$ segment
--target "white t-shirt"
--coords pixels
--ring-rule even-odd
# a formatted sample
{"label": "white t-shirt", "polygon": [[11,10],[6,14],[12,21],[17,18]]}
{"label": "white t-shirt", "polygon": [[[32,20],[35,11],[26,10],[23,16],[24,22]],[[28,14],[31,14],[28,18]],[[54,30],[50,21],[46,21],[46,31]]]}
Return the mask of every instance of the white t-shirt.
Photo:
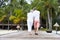
{"label": "white t-shirt", "polygon": [[40,21],[40,12],[36,10],[32,13],[34,14],[33,17],[34,15],[34,20],[36,20]]}
{"label": "white t-shirt", "polygon": [[32,22],[33,22],[33,12],[29,12],[28,14],[27,12],[27,21]]}

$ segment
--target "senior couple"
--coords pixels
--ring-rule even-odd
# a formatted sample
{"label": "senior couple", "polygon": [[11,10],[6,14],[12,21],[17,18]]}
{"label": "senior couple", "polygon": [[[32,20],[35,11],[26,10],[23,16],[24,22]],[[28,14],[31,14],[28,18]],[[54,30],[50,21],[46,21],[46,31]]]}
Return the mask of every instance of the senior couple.
{"label": "senior couple", "polygon": [[34,29],[35,35],[38,35],[38,31],[40,24],[40,11],[36,10],[36,8],[33,8],[32,11],[31,9],[29,13],[27,13],[27,21],[28,31],[30,35],[32,35],[32,31],[31,33],[32,30],[32,26],[34,25]]}

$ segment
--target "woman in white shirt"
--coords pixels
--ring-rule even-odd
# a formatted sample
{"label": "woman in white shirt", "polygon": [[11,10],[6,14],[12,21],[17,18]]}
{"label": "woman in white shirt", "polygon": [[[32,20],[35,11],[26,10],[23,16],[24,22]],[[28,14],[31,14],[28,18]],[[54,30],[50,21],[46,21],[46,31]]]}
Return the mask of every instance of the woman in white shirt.
{"label": "woman in white shirt", "polygon": [[34,13],[34,23],[35,35],[39,35],[38,34],[37,32],[40,25],[40,12],[38,10],[34,10],[33,15]]}

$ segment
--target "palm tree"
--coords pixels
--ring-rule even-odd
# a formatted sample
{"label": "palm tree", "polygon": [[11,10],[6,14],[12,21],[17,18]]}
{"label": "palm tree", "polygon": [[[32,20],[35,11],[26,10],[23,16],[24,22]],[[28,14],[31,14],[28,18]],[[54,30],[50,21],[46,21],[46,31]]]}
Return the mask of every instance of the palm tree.
{"label": "palm tree", "polygon": [[[58,4],[58,0],[37,0],[39,1],[35,0],[34,0],[32,4],[32,7],[37,7],[37,9],[41,11],[42,14],[41,15],[45,18],[47,19],[46,23],[48,23],[49,29],[48,27],[48,31],[52,31],[52,14],[53,16],[52,10],[54,9],[57,13]],[[44,16],[45,16],[46,17],[44,17]]]}
{"label": "palm tree", "polygon": [[[52,1],[52,0],[47,0],[45,1],[45,7],[47,9],[48,22],[49,24],[48,25],[49,25],[49,28],[48,31],[52,32],[52,15],[53,13],[52,13],[52,8],[54,8],[56,12],[58,7],[58,1],[57,0],[54,0]],[[47,7],[47,8],[46,7]]]}

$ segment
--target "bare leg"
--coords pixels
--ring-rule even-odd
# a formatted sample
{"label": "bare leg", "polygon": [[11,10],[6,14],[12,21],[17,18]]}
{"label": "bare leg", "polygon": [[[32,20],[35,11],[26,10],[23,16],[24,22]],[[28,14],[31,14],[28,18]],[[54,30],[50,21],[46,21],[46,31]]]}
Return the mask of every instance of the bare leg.
{"label": "bare leg", "polygon": [[35,30],[35,35],[38,35],[38,28],[34,28]]}
{"label": "bare leg", "polygon": [[38,25],[39,26],[37,21],[35,21],[34,24],[35,35],[38,35],[37,31],[38,33],[38,27],[39,29]]}

